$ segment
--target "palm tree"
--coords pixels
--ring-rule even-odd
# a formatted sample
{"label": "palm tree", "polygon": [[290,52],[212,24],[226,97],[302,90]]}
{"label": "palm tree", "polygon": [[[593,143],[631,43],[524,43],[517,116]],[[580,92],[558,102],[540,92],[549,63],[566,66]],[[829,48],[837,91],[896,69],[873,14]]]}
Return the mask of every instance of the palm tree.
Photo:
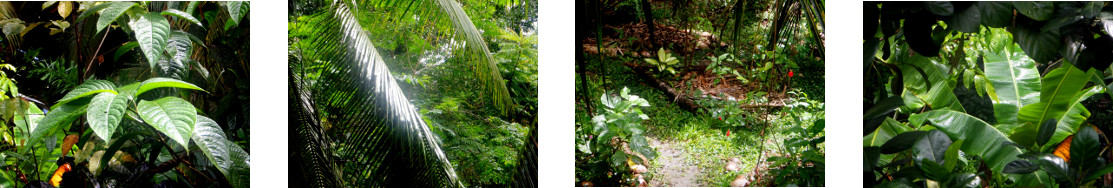
{"label": "palm tree", "polygon": [[[421,18],[446,18],[466,46],[468,61],[472,73],[491,102],[491,106],[506,114],[513,108],[506,86],[482,37],[460,5],[453,0],[431,0],[427,1],[401,2],[389,1],[358,4],[348,1],[333,1],[330,6],[320,2],[291,1],[290,6],[300,12],[317,7],[327,14],[324,19],[315,20],[310,24],[295,23],[294,28],[303,27],[315,34],[306,38],[308,46],[290,46],[289,88],[290,156],[291,176],[290,184],[295,187],[328,187],[351,186],[390,187],[463,187],[438,140],[399,87],[383,59],[389,57],[379,53],[370,39],[371,35],[358,21],[356,13],[383,8],[403,14],[425,14]],[[311,63],[323,70],[311,87],[305,80],[305,67]],[[325,127],[346,134],[341,138],[331,138],[324,132]],[[301,50],[312,50],[314,55],[306,56]],[[321,114],[328,114],[328,121],[321,120]],[[530,179],[535,182],[535,171]],[[429,2],[436,6],[424,6]]]}

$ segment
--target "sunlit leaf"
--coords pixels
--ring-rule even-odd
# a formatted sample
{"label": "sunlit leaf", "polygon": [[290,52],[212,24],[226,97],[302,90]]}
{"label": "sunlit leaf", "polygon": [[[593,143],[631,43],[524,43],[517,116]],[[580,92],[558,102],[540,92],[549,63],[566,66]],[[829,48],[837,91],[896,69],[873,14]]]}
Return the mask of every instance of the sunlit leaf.
{"label": "sunlit leaf", "polygon": [[152,68],[154,68],[154,64],[159,60],[163,52],[170,34],[169,24],[166,19],[157,13],[148,13],[139,16],[139,18],[132,18],[131,22],[129,22],[129,25],[133,31],[141,49]]}
{"label": "sunlit leaf", "polygon": [[128,100],[126,96],[121,96],[114,93],[105,92],[96,95],[91,101],[88,107],[86,119],[89,123],[89,127],[101,138],[107,143],[112,137],[116,129],[123,117],[126,106]]}
{"label": "sunlit leaf", "polygon": [[189,138],[191,137],[197,114],[196,109],[189,102],[177,97],[166,97],[152,101],[141,100],[137,105],[137,111],[144,121],[148,123],[157,130],[165,134],[172,139],[183,146],[188,146]]}
{"label": "sunlit leaf", "polygon": [[103,92],[107,92],[116,94],[115,88],[114,84],[108,81],[104,80],[89,80],[75,88],[69,92],[52,107],[57,107],[62,104],[68,103],[70,101]]}

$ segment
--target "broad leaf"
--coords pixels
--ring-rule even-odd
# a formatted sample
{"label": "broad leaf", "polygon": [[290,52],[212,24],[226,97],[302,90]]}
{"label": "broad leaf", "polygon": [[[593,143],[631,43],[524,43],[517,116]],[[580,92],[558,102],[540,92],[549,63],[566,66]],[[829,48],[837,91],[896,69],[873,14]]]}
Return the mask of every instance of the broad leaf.
{"label": "broad leaf", "polygon": [[[964,144],[961,149],[965,154],[980,156],[990,168],[993,172],[1001,172],[1007,164],[1018,159],[1017,156],[1023,152],[1020,149],[1006,145],[1009,140],[1005,135],[990,125],[981,120],[967,114],[960,112],[945,110],[935,110],[920,114],[912,115],[909,119],[917,119],[928,122],[945,133],[953,140],[963,140],[970,143],[978,143],[976,144]],[[1035,177],[1039,174],[1028,174],[1026,175],[1004,175],[1009,179],[1019,182],[1022,185],[1040,184],[1045,182],[1034,182],[1042,180]]]}
{"label": "broad leaf", "polygon": [[91,100],[87,98],[83,98],[59,105],[51,110],[46,115],[35,127],[29,127],[32,131],[27,145],[34,145],[37,141],[44,136],[54,133],[70,123],[77,118],[86,113],[86,108]]}
{"label": "broad leaf", "polygon": [[1054,2],[1036,1],[1018,1],[1013,3],[1018,13],[1022,14],[1032,19],[1039,21],[1044,21],[1050,19],[1053,15],[1055,9]]}
{"label": "broad leaf", "polygon": [[[104,6],[99,13],[100,14],[98,20],[96,24],[96,30],[98,33],[121,16],[125,12],[137,4],[133,2],[110,2],[100,5],[96,6],[92,9],[100,8],[100,6]],[[93,11],[87,10],[86,13],[92,12]]]}
{"label": "broad leaf", "polygon": [[917,161],[921,161],[925,163],[929,161],[936,164],[941,164],[945,162],[945,154],[948,148],[953,142],[942,131],[936,130],[931,130],[921,139],[917,141],[914,147],[914,159]]}
{"label": "broad leaf", "polygon": [[867,147],[874,146],[880,146],[886,142],[893,137],[901,133],[911,131],[911,129],[901,124],[895,120],[891,118],[886,117],[883,123],[875,131],[868,135],[863,138],[863,145]]}
{"label": "broad leaf", "polygon": [[167,42],[170,32],[168,21],[163,17],[157,13],[148,13],[139,16],[138,18],[133,18],[129,24],[134,33],[139,45],[152,68],[159,59]]}
{"label": "broad leaf", "polygon": [[[1061,142],[1069,136],[1074,134],[1078,128],[1092,114],[1081,103],[1095,94],[1100,93],[1105,89],[1099,86],[1095,86],[1088,89],[1084,93],[1080,93],[1075,102],[1070,104],[1069,110],[1060,116],[1056,117],[1059,121],[1056,125],[1055,132],[1048,143],[1057,143]],[[1056,146],[1052,144],[1043,145],[1041,151],[1045,151]]]}
{"label": "broad leaf", "polygon": [[197,90],[204,91],[204,90],[190,83],[175,79],[169,78],[163,78],[153,78],[143,81],[139,86],[136,92],[136,95],[139,95],[147,91],[158,88],[168,87],[188,89],[192,89]]}
{"label": "broad leaf", "polygon": [[1026,20],[1017,19],[1015,27],[1009,27],[1014,37],[1014,40],[1027,55],[1035,61],[1043,63],[1055,61],[1059,55],[1059,52],[1061,44],[1061,34],[1059,30],[1054,30],[1046,32],[1041,31],[1043,25],[1030,20]]}
{"label": "broad leaf", "polygon": [[947,170],[948,171],[953,171],[953,170],[959,161],[958,161],[960,150],[964,142],[964,140],[958,140],[951,144],[947,149],[944,158],[944,166]]}
{"label": "broad leaf", "polygon": [[946,24],[950,27],[956,28],[955,30],[967,33],[976,33],[979,31],[981,24],[981,10],[978,6],[978,4],[974,4],[964,9],[957,10],[953,16],[946,20]]}
{"label": "broad leaf", "polygon": [[1052,155],[1044,155],[1039,158],[1040,162],[1040,166],[1042,170],[1046,171],[1048,175],[1049,175],[1057,181],[1060,182],[1071,182],[1071,178],[1068,165],[1062,158],[1056,157]]}
{"label": "broad leaf", "polygon": [[889,140],[884,143],[881,147],[881,154],[891,154],[899,152],[904,151],[911,148],[922,138],[929,133],[926,131],[911,131],[896,135]]}
{"label": "broad leaf", "polygon": [[1002,173],[1011,174],[1026,174],[1031,173],[1039,169],[1037,165],[1027,160],[1023,159],[1018,159],[1007,164],[1005,168],[1003,169]]}
{"label": "broad leaf", "polygon": [[1060,117],[1069,110],[1072,103],[1076,103],[1078,95],[1087,82],[1090,76],[1094,72],[1084,72],[1065,63],[1061,67],[1050,72],[1042,78],[1043,86],[1041,90],[1040,102],[1024,106],[1018,114],[1018,119],[1020,123],[1027,124],[1017,129],[1015,133],[1011,136],[1016,143],[1028,146],[1032,145],[1038,130],[1039,123],[1054,118]]}
{"label": "broad leaf", "polygon": [[1072,140],[1070,147],[1070,158],[1074,160],[1069,161],[1071,167],[1076,168],[1081,171],[1086,171],[1091,168],[1096,167],[1099,163],[1099,158],[1101,151],[1101,144],[1097,133],[1093,127],[1085,126],[1085,128],[1081,128]]}
{"label": "broad leaf", "polygon": [[89,96],[103,92],[109,92],[114,94],[118,93],[115,90],[115,85],[109,81],[101,80],[89,80],[75,88],[69,92],[61,99],[51,108],[54,108],[73,100],[84,97]]}
{"label": "broad leaf", "polygon": [[101,93],[94,97],[89,104],[86,118],[89,124],[89,127],[101,138],[107,143],[111,140],[112,136],[123,117],[128,100],[126,96],[118,95],[113,93],[105,92],[106,93]]}
{"label": "broad leaf", "polygon": [[236,187],[246,187],[247,183],[248,168],[244,168],[250,163],[247,153],[234,143],[228,140],[223,131],[217,123],[211,119],[203,116],[197,116],[197,121],[195,125],[191,139],[220,172]]}
{"label": "broad leaf", "polygon": [[203,27],[203,25],[199,20],[188,13],[179,10],[173,9],[168,9],[162,12],[161,11],[161,15],[171,15],[180,18],[198,25],[199,26]]}
{"label": "broad leaf", "polygon": [[1042,146],[1046,144],[1050,139],[1054,133],[1055,128],[1057,123],[1056,119],[1053,118],[1046,121],[1040,125],[1037,136],[1036,144],[1040,146]]}
{"label": "broad leaf", "polygon": [[226,10],[229,15],[229,19],[225,27],[225,30],[238,26],[241,20],[247,13],[249,9],[249,3],[246,1],[229,1],[224,3]]}
{"label": "broad leaf", "polygon": [[165,134],[172,139],[183,146],[187,146],[193,130],[197,115],[195,107],[187,101],[176,97],[166,97],[153,101],[141,100],[137,105],[137,111],[144,121],[151,125],[157,130]]}
{"label": "broad leaf", "polygon": [[1010,25],[1010,21],[1012,20],[1012,2],[990,1],[983,1],[981,2],[977,2],[980,9],[981,7],[981,23],[989,27],[1004,27]]}
{"label": "broad leaf", "polygon": [[996,119],[999,124],[1011,124],[1017,122],[1017,114],[1023,106],[1039,102],[1039,90],[1041,85],[1038,72],[1033,61],[1023,54],[1017,45],[1007,45],[1010,46],[1003,51],[996,53],[986,53],[984,57],[985,59],[985,75],[991,82],[999,99],[994,101],[994,110]]}

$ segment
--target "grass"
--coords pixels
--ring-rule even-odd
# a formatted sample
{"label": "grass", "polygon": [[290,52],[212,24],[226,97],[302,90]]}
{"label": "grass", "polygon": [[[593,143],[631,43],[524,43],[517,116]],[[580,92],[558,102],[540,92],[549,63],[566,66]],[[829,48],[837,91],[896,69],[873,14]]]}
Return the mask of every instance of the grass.
{"label": "grass", "polygon": [[[784,149],[782,143],[784,139],[794,135],[787,134],[787,130],[793,126],[793,119],[781,111],[772,112],[766,123],[744,127],[717,127],[713,122],[719,119],[701,114],[693,114],[680,108],[660,91],[645,84],[617,59],[603,59],[608,63],[599,63],[595,58],[589,58],[589,65],[601,65],[605,67],[588,67],[596,73],[589,77],[591,83],[586,86],[592,96],[592,102],[597,102],[598,95],[604,92],[602,82],[606,79],[606,88],[612,91],[626,86],[631,89],[630,93],[647,99],[652,106],[642,110],[651,118],[644,122],[650,137],[659,140],[676,142],[675,147],[685,153],[686,163],[694,165],[701,170],[696,183],[707,186],[728,186],[738,175],[752,172],[760,160],[770,157],[763,154],[780,155]],[[735,172],[729,172],[723,168],[730,157],[738,157],[742,162],[742,169]],[[659,156],[650,168],[650,173],[646,176],[648,181],[662,181],[654,179],[661,176],[658,172],[660,171]],[[818,117],[807,117],[802,120],[805,125],[810,125]],[[582,104],[577,104],[577,113],[584,113]],[[764,138],[761,136],[762,128],[767,128]],[[577,84],[577,90],[584,89],[582,84]],[[811,112],[815,114],[820,114],[818,118],[822,118],[822,112]],[[731,129],[731,136],[726,135],[727,129]],[[762,142],[766,142],[763,149]],[[598,75],[607,75],[606,78]]]}

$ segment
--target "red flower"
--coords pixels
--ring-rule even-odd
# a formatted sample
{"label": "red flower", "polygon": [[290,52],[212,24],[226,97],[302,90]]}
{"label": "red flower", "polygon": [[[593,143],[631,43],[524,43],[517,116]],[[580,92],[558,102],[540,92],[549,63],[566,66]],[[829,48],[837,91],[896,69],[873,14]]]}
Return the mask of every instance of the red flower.
{"label": "red flower", "polygon": [[790,70],[788,74],[789,77],[792,77],[794,74],[792,70]]}
{"label": "red flower", "polygon": [[722,117],[718,117],[718,118],[721,122],[722,118]]}
{"label": "red flower", "polygon": [[728,130],[727,135],[729,138],[730,134],[730,130]]}

